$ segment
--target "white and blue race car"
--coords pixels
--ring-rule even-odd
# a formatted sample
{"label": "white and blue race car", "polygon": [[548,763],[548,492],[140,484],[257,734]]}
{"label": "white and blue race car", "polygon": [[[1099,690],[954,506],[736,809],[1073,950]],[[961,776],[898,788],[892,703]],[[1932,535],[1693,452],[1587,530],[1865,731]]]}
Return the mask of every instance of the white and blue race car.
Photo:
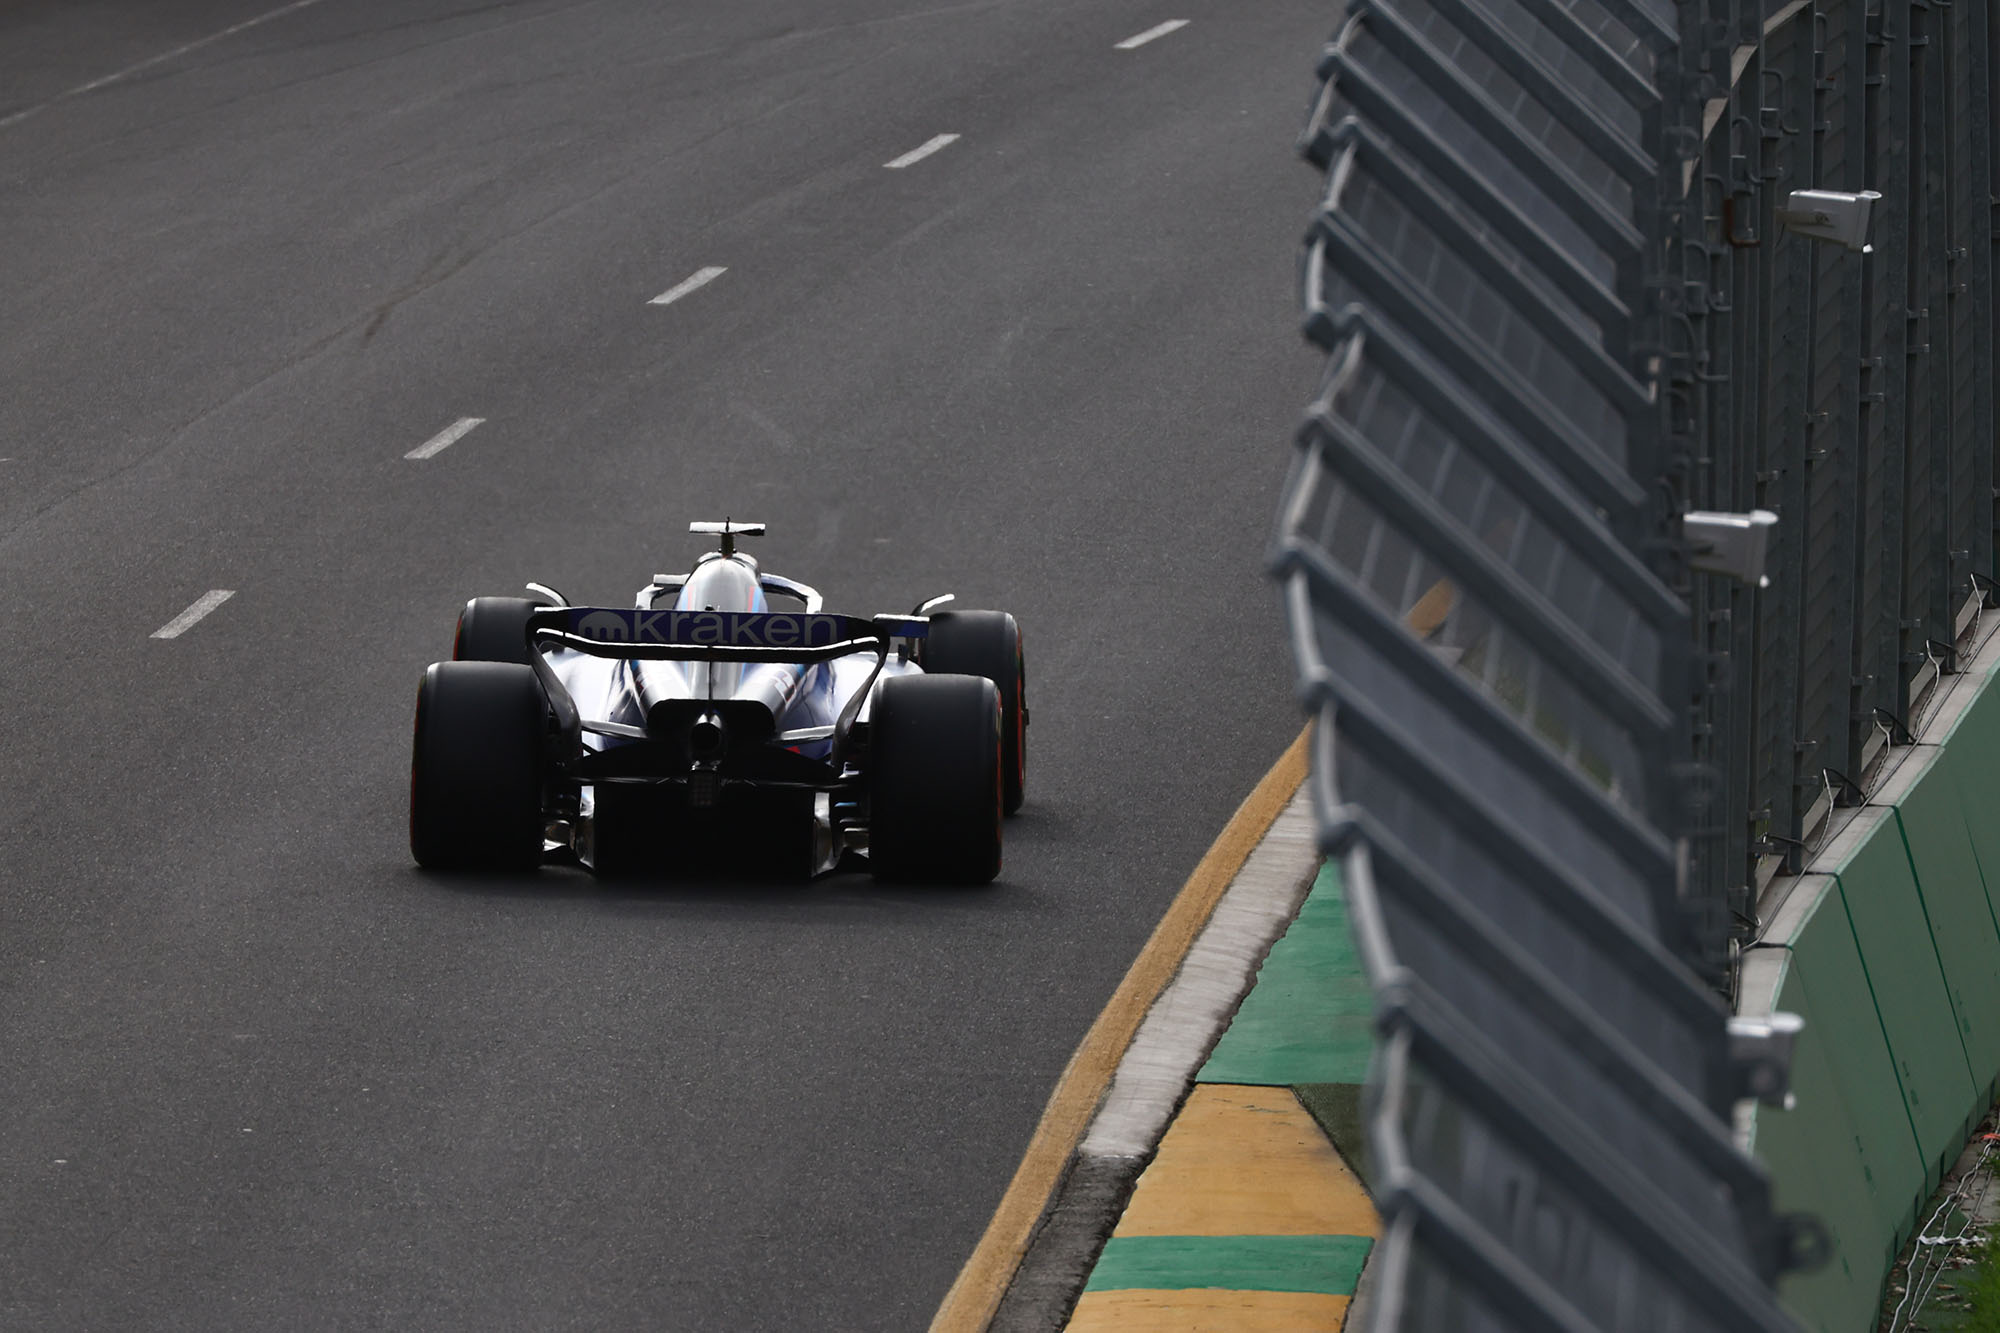
{"label": "white and blue race car", "polygon": [[[550,860],[579,860],[601,875],[669,872],[700,850],[753,848],[789,870],[815,875],[864,858],[877,877],[986,882],[1000,871],[1003,817],[1023,803],[1028,715],[1020,628],[1006,612],[941,610],[951,596],[927,600],[911,614],[862,618],[826,613],[814,588],[761,571],[737,540],[764,533],[762,523],[692,523],[691,531],[720,539],[687,575],[659,575],[639,591],[633,609],[574,606],[550,587],[528,584],[529,598],[475,597],[460,613],[452,660],[429,666],[419,688],[412,762],[409,835],[414,859],[427,868],[529,868]],[[799,609],[772,610],[774,596]]]}

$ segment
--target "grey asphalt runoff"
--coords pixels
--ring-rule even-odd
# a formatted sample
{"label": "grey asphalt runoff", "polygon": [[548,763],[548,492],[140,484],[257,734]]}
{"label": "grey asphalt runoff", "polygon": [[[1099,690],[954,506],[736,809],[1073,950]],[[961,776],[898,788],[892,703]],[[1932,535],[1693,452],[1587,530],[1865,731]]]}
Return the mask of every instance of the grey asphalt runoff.
{"label": "grey asphalt runoff", "polygon": [[[0,902],[0,1328],[921,1329],[981,1235],[1065,1062],[1201,853],[1298,728],[1276,594],[1261,572],[1292,430],[1317,368],[1296,333],[1295,253],[1315,192],[1290,150],[1332,10],[1299,0],[1164,7],[1152,0],[482,3],[346,0],[307,5],[163,61],[154,57],[276,9],[270,2],[0,3]],[[511,593],[530,578],[612,605],[700,552],[687,519],[766,520],[765,566],[820,585],[839,611],[903,610],[942,590],[1021,617],[1032,676],[1031,784],[997,883],[977,889],[729,878],[614,888],[571,868],[516,878],[430,876],[408,859],[404,803],[413,692],[467,595]],[[211,588],[236,595],[175,640],[148,637]],[[485,423],[426,462],[403,456],[463,416]],[[729,272],[669,307],[646,302],[707,265]],[[964,137],[905,171],[881,166],[943,132]],[[1129,53],[1113,43],[1177,16],[1191,26]]]}

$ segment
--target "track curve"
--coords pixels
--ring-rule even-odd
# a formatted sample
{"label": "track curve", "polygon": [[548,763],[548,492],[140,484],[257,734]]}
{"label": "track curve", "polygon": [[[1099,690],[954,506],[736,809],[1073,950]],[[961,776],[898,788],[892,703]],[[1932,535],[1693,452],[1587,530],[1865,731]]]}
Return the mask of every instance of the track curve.
{"label": "track curve", "polygon": [[[1298,54],[1324,35],[1323,9],[1291,0],[1236,4],[1128,51],[1114,44],[1178,15],[1137,3],[739,5],[344,3],[70,7],[30,0],[0,12],[0,365],[0,610],[12,631],[0,752],[10,817],[0,832],[0,1317],[7,1327],[921,1328],[991,1214],[1063,1063],[1200,854],[1296,726],[1277,606],[1259,568],[1294,411],[1315,370],[1292,346],[1292,243],[1310,205],[1288,160]],[[696,552],[684,521],[726,513],[772,524],[760,558],[864,614],[947,590],[1020,616],[1035,682],[1034,781],[997,883],[982,889],[884,888],[861,878],[602,889],[577,873],[442,879],[409,864],[403,827],[409,715],[421,666],[446,654],[457,606],[537,577],[579,598],[615,598]],[[149,636],[212,591],[233,593],[172,639]],[[727,271],[665,306],[647,303],[706,266]],[[467,418],[480,422],[426,459],[405,456]],[[946,132],[961,138],[902,168],[883,165]]]}

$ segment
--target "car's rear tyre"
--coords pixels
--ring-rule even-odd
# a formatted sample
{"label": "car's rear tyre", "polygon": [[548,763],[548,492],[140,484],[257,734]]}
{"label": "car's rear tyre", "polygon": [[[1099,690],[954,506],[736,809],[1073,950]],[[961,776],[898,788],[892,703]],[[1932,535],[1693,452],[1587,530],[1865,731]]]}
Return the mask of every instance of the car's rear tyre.
{"label": "car's rear tyre", "polygon": [[1024,654],[1021,633],[1014,617],[1004,612],[973,610],[934,614],[918,660],[927,673],[980,675],[997,685],[1002,711],[1002,758],[1006,813],[1015,813],[1024,802],[1027,757],[1026,733],[1029,717],[1026,699]]}
{"label": "car's rear tyre", "polygon": [[458,620],[453,649],[453,660],[502,662],[530,665],[527,625],[529,616],[543,607],[530,599],[513,597],[478,597],[468,601]]}
{"label": "car's rear tyre", "polygon": [[543,843],[543,747],[548,703],[531,668],[511,663],[464,661],[434,664],[427,669],[420,686],[414,730],[409,823],[411,851],[419,865],[436,869],[525,869],[539,865]]}
{"label": "car's rear tyre", "polygon": [[968,675],[912,674],[885,680],[872,705],[868,739],[870,798],[869,859],[877,877],[984,883],[1000,871],[1004,786],[1002,776],[1001,709],[999,692],[991,680]]}

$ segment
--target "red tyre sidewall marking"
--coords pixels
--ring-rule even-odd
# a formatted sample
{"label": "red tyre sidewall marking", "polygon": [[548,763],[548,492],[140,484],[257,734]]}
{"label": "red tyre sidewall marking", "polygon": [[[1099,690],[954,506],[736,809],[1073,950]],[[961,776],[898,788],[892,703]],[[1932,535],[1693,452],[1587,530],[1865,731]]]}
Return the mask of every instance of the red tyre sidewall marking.
{"label": "red tyre sidewall marking", "polygon": [[[994,715],[995,765],[993,789],[995,798],[994,813],[995,820],[994,833],[997,847],[1003,846],[1006,791],[1004,777],[1004,746],[1001,741],[1004,734],[1004,707],[995,689],[996,705]],[[996,863],[1003,861],[1001,857],[996,857]]]}
{"label": "red tyre sidewall marking", "polygon": [[1016,704],[1014,721],[1016,734],[1016,780],[1018,786],[1025,787],[1025,774],[1026,762],[1025,739],[1026,714],[1024,649],[1021,636],[1017,629],[1016,646]]}

